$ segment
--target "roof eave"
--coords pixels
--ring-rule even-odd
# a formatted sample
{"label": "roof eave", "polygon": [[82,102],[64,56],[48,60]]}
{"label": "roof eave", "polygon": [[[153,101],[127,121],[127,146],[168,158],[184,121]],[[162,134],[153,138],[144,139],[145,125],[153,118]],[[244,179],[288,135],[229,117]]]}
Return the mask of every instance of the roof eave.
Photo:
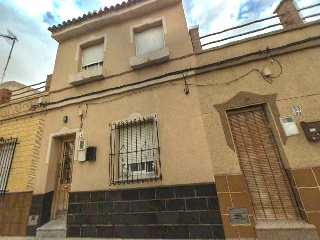
{"label": "roof eave", "polygon": [[76,23],[72,25],[62,27],[62,29],[52,31],[51,37],[60,43],[68,39],[76,37],[101,28],[104,26],[122,22],[131,19],[156,11],[181,2],[183,0],[152,0],[148,1],[144,1],[138,4],[131,5],[130,7],[100,15],[85,19],[79,23]]}

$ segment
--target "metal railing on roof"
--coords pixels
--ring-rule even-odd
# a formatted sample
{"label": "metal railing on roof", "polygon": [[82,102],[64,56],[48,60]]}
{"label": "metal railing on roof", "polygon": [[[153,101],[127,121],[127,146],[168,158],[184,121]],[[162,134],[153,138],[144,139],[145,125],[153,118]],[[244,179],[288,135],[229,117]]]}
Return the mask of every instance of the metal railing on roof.
{"label": "metal railing on roof", "polygon": [[21,100],[27,98],[43,93],[45,91],[46,81],[44,81],[39,83],[38,83],[20,88],[12,91],[11,101],[17,100]]}
{"label": "metal railing on roof", "polygon": [[[283,28],[279,20],[280,15],[274,15],[269,17],[257,20],[240,25],[220,31],[202,36],[200,37],[201,43],[201,47],[209,48],[223,45],[230,42],[251,37],[256,36],[262,33],[272,32],[273,31],[278,30]],[[320,11],[316,12],[312,10],[312,13],[308,15],[302,17],[303,20],[309,19],[320,16]],[[313,9],[320,6],[320,3],[308,6],[298,9],[299,12],[307,10]],[[248,29],[248,27],[252,27],[256,24],[257,28],[253,29]],[[222,37],[221,34],[225,34]]]}
{"label": "metal railing on roof", "polygon": [[[320,3],[319,3],[312,5],[298,9],[298,10],[300,13],[305,10],[309,10],[312,9],[312,10],[316,7],[320,7]],[[320,12],[316,13],[313,13],[309,15],[304,16],[302,19],[305,20],[309,18],[317,17],[319,16],[320,18]]]}

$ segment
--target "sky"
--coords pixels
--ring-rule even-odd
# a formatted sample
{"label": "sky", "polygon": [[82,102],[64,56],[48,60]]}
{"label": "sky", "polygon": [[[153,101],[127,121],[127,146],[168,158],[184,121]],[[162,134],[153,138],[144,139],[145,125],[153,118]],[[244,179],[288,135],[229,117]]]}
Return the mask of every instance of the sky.
{"label": "sky", "polygon": [[[56,25],[64,21],[81,16],[89,11],[98,10],[102,7],[114,5],[124,0],[0,0],[0,34],[8,35],[8,30],[14,34],[18,40],[14,46],[9,64],[3,82],[16,81],[28,85],[45,81],[47,75],[53,73],[55,58],[58,45],[56,41],[51,38],[51,34],[47,29],[51,26]],[[199,25],[200,32],[200,36],[219,31],[236,26],[259,19],[272,16],[274,11],[281,0],[183,0],[183,4],[187,21],[188,27]],[[0,36],[0,81],[7,61],[12,44],[13,42]],[[211,41],[227,37],[231,35],[237,34],[247,29],[247,31],[269,25],[279,23],[278,18],[265,23],[261,23],[249,26],[245,29],[237,30],[226,33],[210,38]],[[299,8],[317,3],[320,3],[320,0],[295,0]],[[320,7],[313,9],[320,13]],[[310,10],[301,13],[308,15]],[[209,40],[204,40],[204,43]],[[272,29],[275,30],[280,27]]]}

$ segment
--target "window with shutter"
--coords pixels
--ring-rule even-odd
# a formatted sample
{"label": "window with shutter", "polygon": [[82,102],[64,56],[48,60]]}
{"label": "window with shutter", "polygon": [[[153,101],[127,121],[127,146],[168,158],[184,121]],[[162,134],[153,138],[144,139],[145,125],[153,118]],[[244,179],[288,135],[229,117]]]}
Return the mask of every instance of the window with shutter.
{"label": "window with shutter", "polygon": [[145,180],[156,180],[161,178],[160,167],[161,167],[160,158],[160,153],[158,131],[156,115],[150,115],[152,116],[147,116],[136,119],[115,122],[111,124],[110,147],[110,184],[113,184],[123,182],[137,182]]}
{"label": "window with shutter", "polygon": [[0,139],[0,195],[5,193],[10,172],[10,170],[12,163],[14,153],[17,142],[17,138],[12,138],[8,139]]}
{"label": "window with shutter", "polygon": [[103,65],[104,49],[104,44],[102,43],[100,44],[94,45],[86,48],[82,50],[82,69],[85,70],[86,70],[93,67],[99,67]]}
{"label": "window with shutter", "polygon": [[160,26],[156,27],[150,28],[141,32],[137,32],[135,33],[136,47],[136,54],[139,55],[158,50],[164,47],[164,38],[163,27]]}
{"label": "window with shutter", "polygon": [[249,191],[256,218],[263,220],[298,219],[296,207],[283,164],[282,163],[274,137],[270,128],[262,106],[254,108],[247,108],[242,110],[228,111],[227,113],[232,135],[242,171],[245,177]]}

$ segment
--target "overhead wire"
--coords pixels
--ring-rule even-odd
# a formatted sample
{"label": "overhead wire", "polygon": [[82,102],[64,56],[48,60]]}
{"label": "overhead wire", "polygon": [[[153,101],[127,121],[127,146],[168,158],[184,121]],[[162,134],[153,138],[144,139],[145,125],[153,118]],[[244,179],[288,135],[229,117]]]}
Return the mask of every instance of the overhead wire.
{"label": "overhead wire", "polygon": [[235,57],[226,59],[221,61],[215,62],[200,66],[196,67],[191,67],[186,69],[175,71],[170,72],[154,77],[150,78],[137,82],[126,84],[111,88],[104,89],[97,91],[92,92],[77,96],[70,97],[59,100],[52,102],[48,102],[47,105],[52,105],[57,104],[68,101],[77,99],[107,92],[122,89],[126,87],[136,86],[136,85],[145,83],[164,78],[176,75],[180,75],[182,71],[183,72],[192,71],[196,71],[205,69],[216,66],[220,66],[226,63],[239,60],[256,55],[269,54],[270,52],[284,49],[298,45],[306,43],[320,39],[320,35],[308,38],[277,47],[273,48],[266,48],[265,50],[261,50],[249,53]]}

